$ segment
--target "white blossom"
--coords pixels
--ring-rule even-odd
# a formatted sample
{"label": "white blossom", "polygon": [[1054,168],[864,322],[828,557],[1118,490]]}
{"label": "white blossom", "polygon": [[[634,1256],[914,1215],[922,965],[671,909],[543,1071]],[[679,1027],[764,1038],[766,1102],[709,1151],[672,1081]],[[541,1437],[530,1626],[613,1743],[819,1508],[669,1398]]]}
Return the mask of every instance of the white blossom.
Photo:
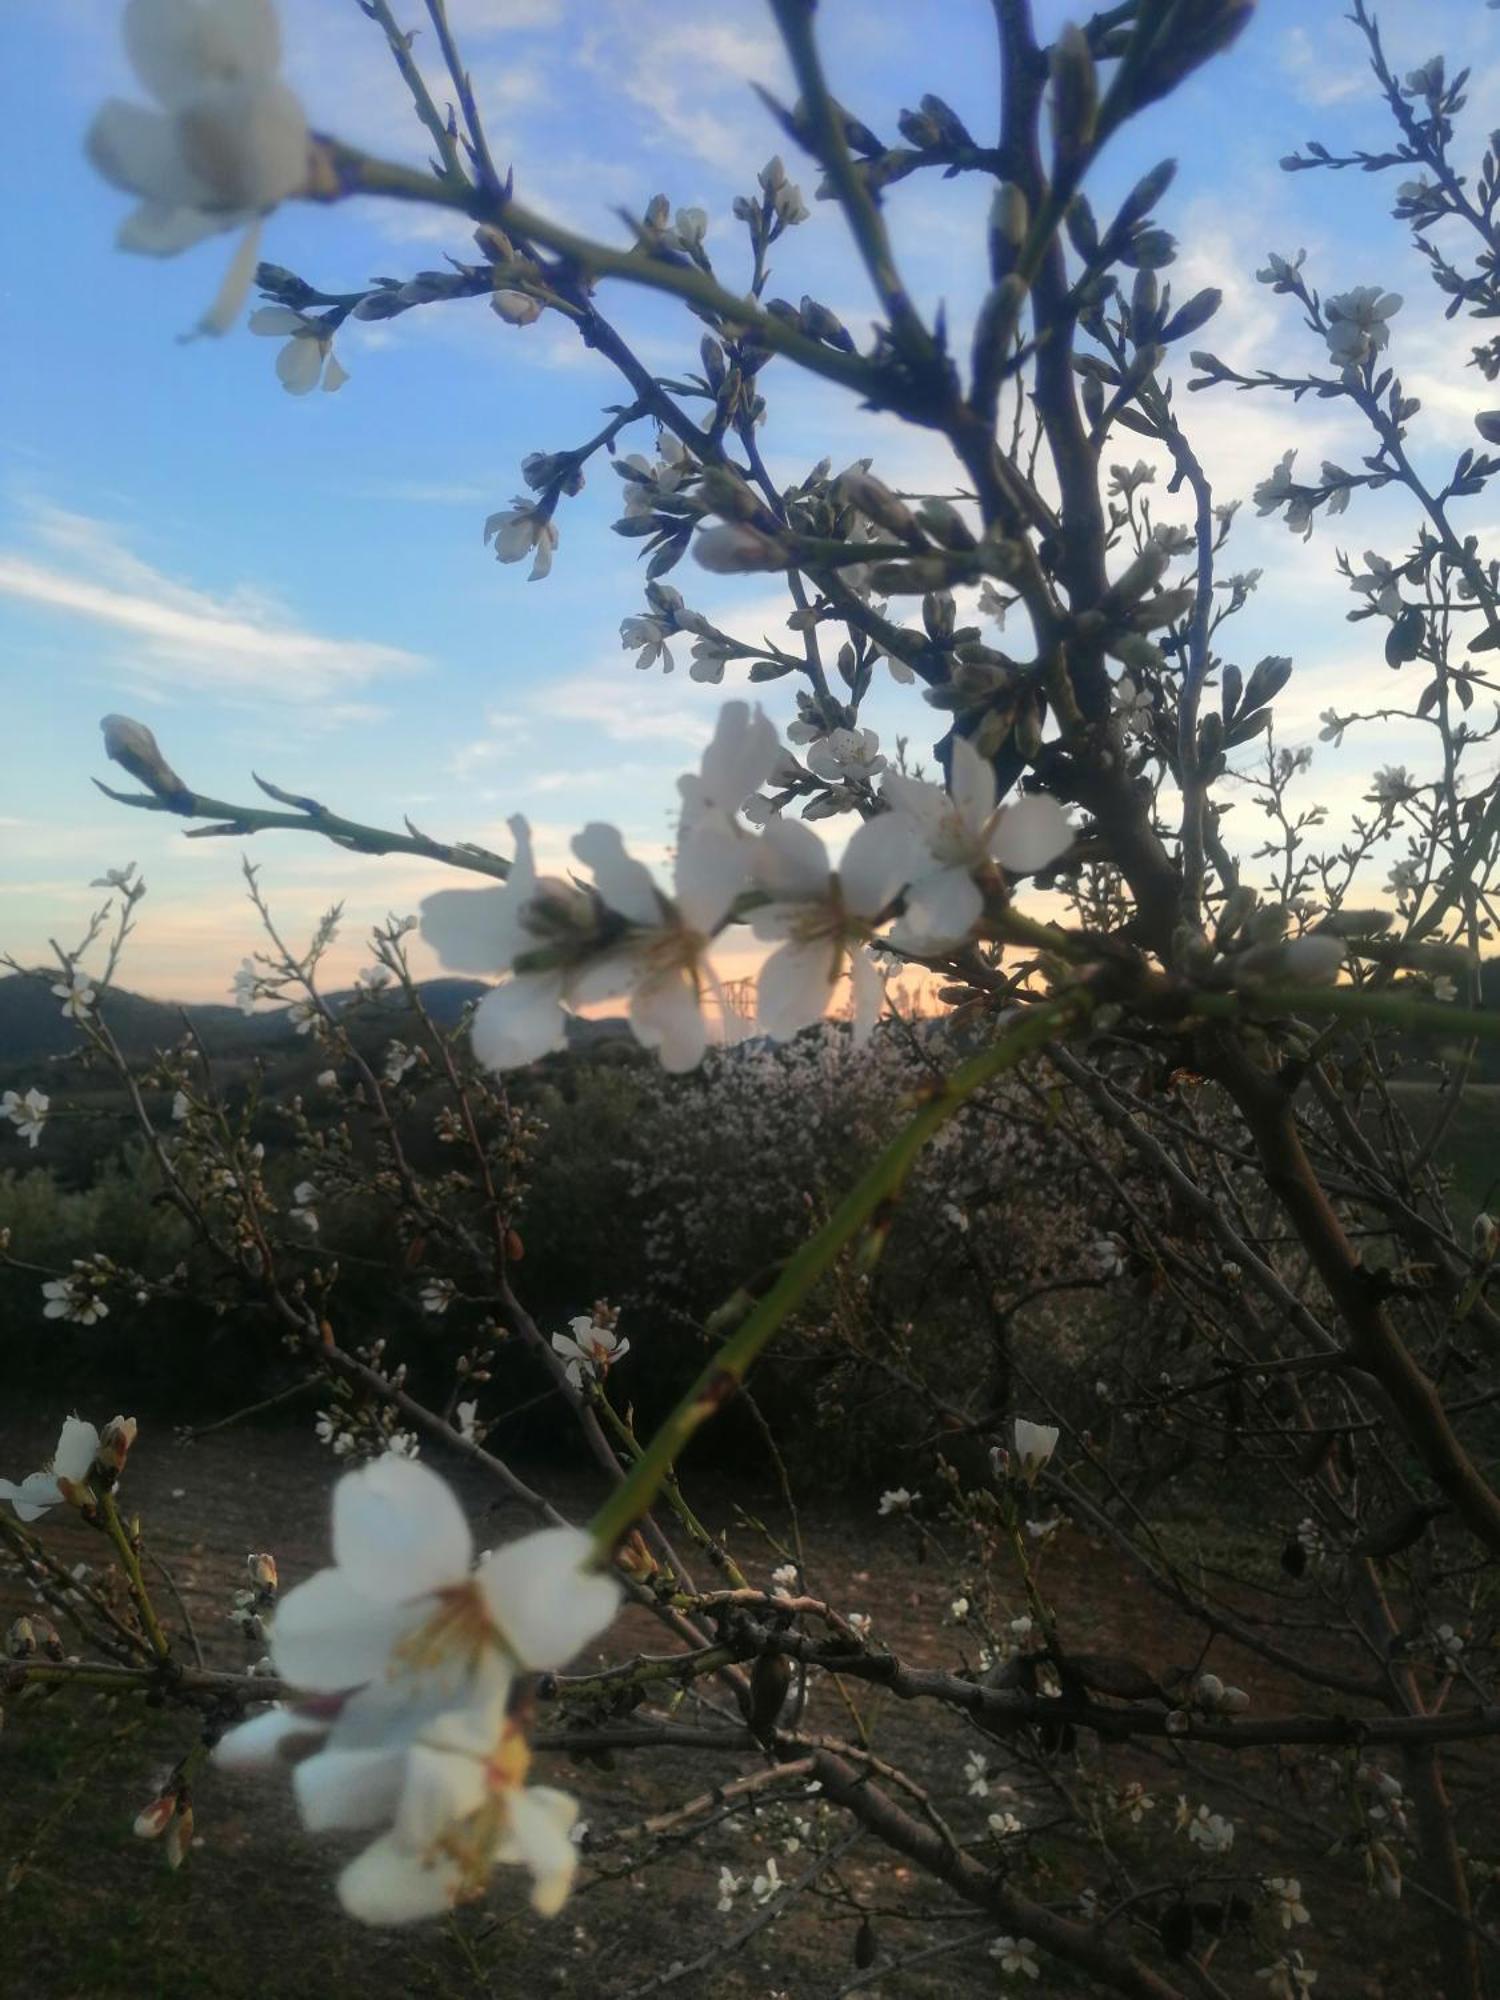
{"label": "white blossom", "polygon": [[96,1295],[85,1274],[87,1266],[75,1259],[75,1276],[46,1281],[41,1288],[44,1298],[43,1317],[50,1319],[65,1319],[85,1326],[94,1324],[108,1315],[109,1308],[106,1302]]}
{"label": "white blossom", "polygon": [[456,1287],[452,1281],[441,1277],[435,1277],[424,1282],[419,1293],[419,1302],[423,1311],[436,1317],[446,1312],[456,1292]]}
{"label": "white blossom", "polygon": [[964,1778],[969,1796],[982,1798],[988,1795],[989,1789],[987,1760],[983,1753],[976,1750],[966,1753],[964,1765]]}
{"label": "white blossom", "polygon": [[954,737],[951,750],[951,773],[948,789],[888,771],[882,782],[882,795],[896,817],[909,826],[920,860],[914,868],[903,914],[892,934],[907,949],[935,949],[958,943],[969,935],[984,910],[984,895],[975,877],[992,873],[996,864],[1011,874],[1035,873],[1066,853],[1074,835],[1058,802],[1041,794],[1024,798],[1005,810],[997,810],[995,770],[964,737]]}
{"label": "white blossom", "polygon": [[1013,1423],[1013,1443],[1015,1455],[1019,1463],[1021,1475],[1028,1483],[1033,1482],[1052,1456],[1061,1434],[1057,1427],[1040,1424],[1018,1417]]}
{"label": "white blossom", "polygon": [[1361,286],[1325,300],[1326,337],[1331,358],[1343,367],[1355,367],[1383,350],[1389,342],[1389,321],[1404,303],[1400,295],[1385,292],[1378,286]]}
{"label": "white blossom", "polygon": [[921,1496],[903,1487],[883,1491],[878,1504],[878,1513],[882,1516],[907,1512]]}
{"label": "white blossom", "polygon": [[757,1904],[765,1904],[784,1887],[774,1855],[767,1858],[763,1872],[757,1874],[751,1884],[751,1894]]}
{"label": "white blossom", "polygon": [[9,1121],[15,1126],[18,1138],[25,1139],[33,1151],[38,1144],[46,1123],[50,1104],[48,1095],[31,1085],[23,1093],[8,1089],[0,1098],[0,1116]]}
{"label": "white blossom", "polygon": [[1005,1974],[1019,1974],[1033,1981],[1039,1977],[1040,1969],[1036,1956],[1037,1947],[1030,1938],[1002,1935],[994,1940],[989,1948],[990,1956],[999,1960],[1001,1972]]}
{"label": "white blossom", "polygon": [[288,393],[300,396],[320,387],[327,393],[336,392],[350,378],[334,354],[332,333],[323,322],[285,306],[267,305],[252,311],[247,325],[253,334],[285,338],[275,362],[277,376]]}
{"label": "white blossom", "polygon": [[1197,1813],[1188,1820],[1186,1828],[1190,1841],[1201,1848],[1207,1856],[1220,1856],[1228,1853],[1234,1843],[1235,1829],[1232,1821],[1215,1813],[1205,1804],[1199,1806]]}
{"label": "white blossom", "polygon": [[1273,1900],[1275,1918],[1286,1931],[1310,1923],[1310,1915],[1303,1901],[1300,1881],[1296,1878],[1278,1877],[1266,1879],[1265,1887]]}
{"label": "white blossom", "polygon": [[52,1458],[44,1469],[28,1475],[18,1483],[0,1479],[0,1500],[9,1500],[18,1518],[24,1522],[34,1521],[65,1498],[64,1485],[78,1486],[87,1478],[100,1444],[100,1434],[93,1425],[72,1414],[63,1423]]}
{"label": "white blossom", "polygon": [[96,990],[88,976],[80,967],[70,967],[62,980],[52,984],[51,992],[62,1001],[61,1011],[65,1017],[82,1023],[87,1019],[97,997]]}
{"label": "white blossom", "polygon": [[579,1315],[570,1322],[571,1333],[552,1335],[552,1347],[565,1360],[565,1375],[575,1390],[581,1389],[584,1379],[603,1380],[611,1368],[631,1348],[629,1339],[621,1340],[610,1328],[597,1324],[590,1315]]}
{"label": "white blossom", "polygon": [[528,580],[541,580],[550,573],[553,554],[559,542],[559,532],[552,519],[524,496],[517,496],[511,509],[498,512],[488,517],[484,525],[484,541],[493,544],[496,559],[505,564],[523,561],[529,554],[533,558]]}
{"label": "white blossom", "polygon": [[720,1868],[718,1882],[717,1909],[722,1914],[727,1914],[732,1910],[736,1896],[740,1893],[744,1886],[743,1878],[737,1875],[725,1864]]}
{"label": "white blossom", "polygon": [[868,947],[886,910],[909,880],[914,856],[910,828],[890,812],[862,823],[849,842],[836,875],[821,840],[802,822],[779,820],[768,826],[756,845],[756,875],[771,901],[752,914],[752,927],[760,938],[782,941],[761,968],[757,988],[757,1018],[762,1029],[776,1040],[787,1040],[823,1016],[835,987],[847,971],[852,989],[855,1044],[867,1038],[878,1017],[883,988]]}
{"label": "white blossom", "polygon": [[122,22],[126,52],[139,80],[159,110],[112,98],[98,111],[87,136],[87,151],[94,166],[112,184],[141,199],[118,233],[120,248],[155,256],[172,256],[215,233],[236,228],[244,232],[218,295],[200,324],[200,331],[222,333],[236,318],[256,268],[261,217],[308,182],[309,134],[301,105],[279,76],[280,35],[272,0],[129,0]]}
{"label": "white blossom", "polygon": [[246,958],[233,976],[232,989],[234,1000],[242,1014],[247,1016],[253,1013],[259,987],[259,972],[253,960]]}

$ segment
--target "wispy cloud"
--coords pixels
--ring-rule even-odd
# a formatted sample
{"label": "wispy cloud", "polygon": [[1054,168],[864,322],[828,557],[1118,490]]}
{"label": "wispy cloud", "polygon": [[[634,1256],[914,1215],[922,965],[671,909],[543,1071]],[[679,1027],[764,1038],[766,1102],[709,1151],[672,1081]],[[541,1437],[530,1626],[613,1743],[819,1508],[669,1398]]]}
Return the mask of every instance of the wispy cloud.
{"label": "wispy cloud", "polygon": [[328,636],[309,628],[275,600],[248,583],[223,596],[197,589],[138,557],[112,524],[50,506],[31,510],[31,546],[0,547],[0,595],[115,634],[123,645],[111,669],[135,688],[158,694],[181,690],[231,703],[339,704],[345,719],[353,712],[347,698],[375,681],[418,671],[426,664],[417,654],[378,641]]}

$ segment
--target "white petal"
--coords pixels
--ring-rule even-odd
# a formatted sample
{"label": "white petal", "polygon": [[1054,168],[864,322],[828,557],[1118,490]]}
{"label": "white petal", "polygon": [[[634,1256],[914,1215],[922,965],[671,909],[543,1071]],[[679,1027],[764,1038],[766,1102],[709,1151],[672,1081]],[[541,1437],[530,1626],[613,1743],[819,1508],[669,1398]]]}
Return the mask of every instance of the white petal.
{"label": "white petal", "polygon": [[910,824],[899,814],[885,813],[863,823],[849,840],[838,870],[846,908],[865,919],[877,916],[907,884],[920,855]]}
{"label": "white petal", "polygon": [[235,323],[248,295],[258,262],[262,225],[257,221],[243,234],[214,301],[198,323],[197,331],[211,335],[222,335]]}
{"label": "white petal", "polygon": [[496,1551],[482,1563],[477,1574],[493,1616],[519,1660],[531,1669],[561,1668],[589,1641],[607,1628],[617,1612],[622,1591],[612,1576],[584,1567],[592,1558],[592,1542],[582,1531],[566,1527],[541,1530]]}
{"label": "white petal", "polygon": [[982,758],[967,737],[955,735],[952,740],[950,754],[950,795],[965,824],[973,831],[981,827],[996,807],[996,782],[993,768],[988,761]]}
{"label": "white petal", "polygon": [[770,956],[762,966],[757,985],[757,1021],[762,1030],[778,1040],[787,1040],[822,1017],[838,973],[840,955],[830,941],[788,942]]}
{"label": "white petal", "polygon": [[62,1427],[53,1460],[53,1472],[57,1477],[76,1483],[82,1481],[89,1471],[99,1444],[99,1434],[94,1425],[74,1416],[68,1416]]}
{"label": "white petal", "polygon": [[750,879],[752,851],[749,842],[733,833],[722,822],[706,821],[685,832],[679,842],[674,884],[678,905],[687,924],[703,936],[712,935]]}
{"label": "white petal", "polygon": [[361,1829],[390,1823],[401,1799],[407,1752],[403,1747],[350,1751],[325,1749],[297,1764],[293,1773],[293,1788],[303,1826],[314,1832],[336,1829]]}
{"label": "white petal", "polygon": [[509,1831],[495,1854],[499,1862],[524,1862],[534,1877],[532,1904],[541,1916],[556,1916],[569,1895],[578,1865],[578,1851],[570,1836],[578,1813],[577,1802],[568,1795],[543,1786],[518,1791],[509,1801]]}
{"label": "white petal", "polygon": [[388,1453],[338,1481],[333,1503],[333,1549],[337,1564],[354,1588],[375,1599],[398,1602],[425,1595],[465,1579],[473,1553],[472,1537],[464,1515],[448,1483],[426,1465]]}
{"label": "white petal", "polygon": [[318,338],[300,335],[289,339],[279,352],[275,364],[278,377],[287,391],[295,395],[305,395],[317,387],[323,368],[323,350]]}
{"label": "white petal", "polygon": [[144,87],[161,102],[170,106],[187,101],[215,79],[265,80],[274,76],[280,61],[279,30],[272,0],[129,0],[122,25],[127,56]]}
{"label": "white petal", "polygon": [[[713,739],[702,757],[701,780],[705,802],[732,814],[767,781],[781,751],[776,728],[760,709],[733,700],[722,707]],[[703,678],[694,666],[693,678]]]}
{"label": "white petal", "polygon": [[501,942],[511,930],[515,892],[510,883],[503,887],[476,890],[456,889],[437,891],[420,903],[420,933],[447,970],[472,974],[491,973],[509,968],[509,957],[501,953]]}
{"label": "white petal", "polygon": [[476,1060],[485,1068],[501,1071],[523,1066],[566,1046],[565,1022],[561,1007],[563,984],[560,973],[518,974],[486,995],[477,1008],[471,1026],[471,1043]]}
{"label": "white petal", "polygon": [[288,1592],[278,1605],[271,1633],[271,1656],[280,1676],[296,1688],[312,1693],[347,1691],[386,1674],[393,1647],[412,1624],[412,1608],[387,1601],[378,1601],[354,1589],[340,1570],[328,1567]]}
{"label": "white petal", "polygon": [[305,316],[291,308],[275,305],[261,306],[251,313],[247,323],[249,331],[258,335],[271,336],[288,336],[296,334],[308,324]]}
{"label": "white petal", "polygon": [[592,872],[599,893],[610,908],[634,923],[654,927],[662,922],[661,904],[648,868],[627,854],[619,830],[605,823],[591,822],[572,840],[572,851]]}
{"label": "white petal", "polygon": [[241,1772],[260,1771],[284,1761],[283,1753],[293,1747],[316,1743],[325,1733],[326,1725],[279,1703],[230,1730],[219,1741],[213,1752],[213,1762],[224,1769]]}
{"label": "white petal", "polygon": [[186,165],[210,191],[212,207],[263,213],[307,184],[309,133],[300,102],[284,84],[250,85],[230,83],[199,94],[177,116],[177,137]]}
{"label": "white petal", "polygon": [[376,1841],[342,1872],[338,1881],[339,1901],[348,1915],[370,1925],[405,1924],[441,1914],[453,1906],[463,1882],[458,1864],[440,1855],[430,1862],[398,1843],[389,1833]]}
{"label": "white petal", "polygon": [[1062,807],[1052,797],[1037,795],[1024,797],[1001,814],[990,842],[991,855],[1009,872],[1021,874],[1039,871],[1068,851],[1075,836]]}
{"label": "white petal", "polygon": [[118,230],[116,240],[119,248],[134,253],[164,257],[174,256],[211,236],[237,224],[242,218],[211,213],[202,209],[145,202],[128,216]]}
{"label": "white petal", "polygon": [[121,99],[109,99],[94,117],[85,140],[86,153],[95,170],[118,189],[147,198],[148,202],[168,208],[205,206],[208,192],[184,161],[171,121],[161,114]]}
{"label": "white petal", "polygon": [[822,841],[803,821],[778,819],[772,822],[754,844],[754,871],[757,884],[773,897],[816,898],[826,894],[830,878],[828,856]]}
{"label": "white petal", "polygon": [[8,1481],[0,1481],[0,1498],[9,1499],[18,1518],[26,1523],[36,1520],[50,1508],[61,1503],[62,1495],[56,1479],[49,1474],[38,1472],[27,1476],[18,1485]]}
{"label": "white petal", "polygon": [[881,777],[881,795],[894,810],[913,821],[926,845],[934,845],[951,810],[950,797],[941,787],[888,769]]}
{"label": "white petal", "polygon": [[323,378],[322,386],[325,393],[334,393],[350,379],[349,373],[339,361],[336,354],[330,350]]}
{"label": "white petal", "polygon": [[940,870],[909,887],[905,911],[896,930],[901,945],[921,950],[956,944],[967,937],[983,912],[984,898],[965,868],[953,867]]}
{"label": "white petal", "polygon": [[632,1030],[643,1047],[657,1052],[664,1068],[671,1073],[682,1073],[697,1067],[707,1046],[707,1033],[696,983],[685,970],[641,982],[633,991],[630,1012]]}

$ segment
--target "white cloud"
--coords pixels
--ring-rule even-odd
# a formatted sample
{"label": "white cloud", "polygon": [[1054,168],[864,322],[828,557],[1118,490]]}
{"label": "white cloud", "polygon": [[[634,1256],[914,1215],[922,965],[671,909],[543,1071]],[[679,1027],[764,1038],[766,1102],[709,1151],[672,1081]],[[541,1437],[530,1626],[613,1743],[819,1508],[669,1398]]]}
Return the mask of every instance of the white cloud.
{"label": "white cloud", "polygon": [[220,596],[189,586],[137,556],[110,524],[65,510],[39,506],[30,513],[34,547],[0,547],[0,594],[115,633],[125,643],[110,672],[136,689],[161,694],[178,688],[233,703],[335,706],[342,720],[369,717],[369,705],[347,701],[350,695],[374,681],[418,671],[427,664],[418,655],[378,641],[330,637],[309,629],[274,599],[248,583]]}

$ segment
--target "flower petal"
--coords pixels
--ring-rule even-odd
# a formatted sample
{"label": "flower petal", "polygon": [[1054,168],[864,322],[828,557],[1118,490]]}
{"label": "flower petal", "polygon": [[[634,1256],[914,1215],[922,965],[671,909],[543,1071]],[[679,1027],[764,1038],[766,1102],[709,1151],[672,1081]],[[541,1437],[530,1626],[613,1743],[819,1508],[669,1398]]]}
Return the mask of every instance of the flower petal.
{"label": "flower petal", "polygon": [[968,738],[954,734],[950,751],[950,795],[965,825],[972,830],[980,828],[994,810],[996,802],[996,782],[993,767],[978,752]]}
{"label": "flower petal", "polygon": [[196,208],[168,205],[147,201],[128,215],[117,232],[116,241],[119,248],[133,253],[164,257],[174,256],[237,223],[243,218],[215,214]]}
{"label": "flower petal", "polygon": [[578,1814],[578,1802],[568,1795],[545,1786],[521,1789],[509,1799],[509,1831],[497,1850],[495,1859],[502,1863],[522,1862],[533,1875],[532,1905],[541,1916],[555,1916],[569,1897],[578,1864],[578,1852],[570,1834]]}
{"label": "flower petal", "polygon": [[508,941],[515,898],[514,887],[509,883],[502,887],[479,889],[446,889],[427,896],[420,904],[420,934],[447,970],[472,974],[490,974],[508,968],[509,957],[503,953],[503,941]]}
{"label": "flower petal", "polygon": [[279,30],[273,0],[129,0],[123,19],[123,36],[127,55],[144,88],[169,108],[190,100],[212,80],[269,80],[275,76],[280,60]]}
{"label": "flower petal", "polygon": [[294,1748],[316,1744],[326,1733],[326,1724],[292,1708],[278,1704],[227,1731],[213,1750],[213,1762],[223,1769],[239,1772],[260,1771],[284,1761],[284,1756]]}
{"label": "flower petal", "polygon": [[749,884],[752,852],[750,844],[717,820],[707,820],[684,832],[679,842],[674,883],[678,905],[687,924],[702,935],[710,935],[724,919],[738,894]]}
{"label": "flower petal", "polygon": [[708,1042],[697,983],[684,969],[668,975],[640,982],[633,991],[630,1010],[631,1027],[641,1046],[657,1052],[665,1071],[681,1074],[698,1066]]}
{"label": "flower petal", "polygon": [[1021,874],[1039,871],[1064,854],[1072,844],[1075,835],[1060,804],[1050,797],[1041,794],[1023,797],[1000,816],[989,844],[993,857],[1011,873]]}
{"label": "flower petal", "polygon": [[[84,145],[93,168],[115,187],[169,209],[208,206],[208,191],[190,170],[181,153],[171,121],[159,113],[125,100],[109,99],[91,121]],[[223,227],[217,219],[212,227]]]}
{"label": "flower petal", "polygon": [[451,1488],[443,1478],[422,1463],[388,1453],[338,1481],[333,1502],[333,1550],[338,1567],[354,1588],[377,1600],[403,1603],[461,1581],[467,1576],[474,1548],[469,1526]]}
{"label": "flower petal", "polygon": [[310,1693],[341,1692],[358,1687],[386,1673],[394,1646],[413,1621],[411,1607],[387,1599],[382,1602],[354,1589],[340,1569],[326,1568],[288,1592],[279,1604],[271,1632],[271,1656],[280,1676],[295,1687]]}
{"label": "flower petal", "polygon": [[594,1553],[590,1538],[580,1530],[562,1527],[542,1530],[499,1549],[481,1563],[477,1577],[494,1618],[520,1662],[533,1670],[561,1668],[615,1619],[622,1591],[613,1577],[587,1567]]}
{"label": "flower petal", "polygon": [[366,1750],[325,1749],[298,1763],[293,1772],[293,1790],[304,1827],[313,1832],[381,1826],[392,1821],[402,1797],[408,1754],[404,1745]]}
{"label": "flower petal", "polygon": [[830,940],[793,941],[773,952],[761,968],[757,986],[757,1022],[761,1029],[777,1040],[787,1040],[822,1017],[838,975],[840,954]]}
{"label": "flower petal", "polygon": [[909,881],[920,856],[912,828],[902,815],[885,813],[863,823],[850,839],[839,864],[839,878],[846,907],[855,914],[868,919],[877,917]]}
{"label": "flower petal", "polygon": [[53,1460],[52,1469],[55,1477],[76,1483],[82,1481],[89,1472],[99,1445],[99,1432],[93,1424],[71,1415],[63,1423]]}
{"label": "flower petal", "polygon": [[560,973],[517,974],[485,996],[476,1010],[471,1026],[471,1043],[476,1060],[485,1068],[500,1071],[523,1066],[566,1046],[566,1028],[561,1006],[563,983]]}
{"label": "flower petal", "polygon": [[905,948],[924,950],[955,944],[966,938],[984,910],[984,898],[965,868],[952,867],[939,870],[908,889],[905,911],[893,933],[893,939]]}
{"label": "flower petal", "polygon": [[661,902],[648,868],[628,855],[618,829],[606,823],[591,822],[572,840],[572,851],[592,871],[597,889],[607,905],[629,921],[654,928],[662,922]]}
{"label": "flower petal", "polygon": [[299,335],[288,340],[278,353],[275,365],[277,375],[286,390],[293,395],[304,395],[316,388],[321,377],[324,359],[322,345],[315,336]]}
{"label": "flower petal", "polygon": [[754,845],[754,870],[756,881],[769,895],[780,898],[817,898],[827,893],[831,872],[826,848],[820,838],[802,821],[778,819],[771,823]]}
{"label": "flower petal", "polygon": [[346,1913],[361,1922],[378,1926],[408,1923],[444,1913],[456,1903],[462,1884],[461,1867],[443,1854],[430,1858],[413,1853],[389,1833],[376,1840],[341,1873],[337,1885],[339,1900]]}

